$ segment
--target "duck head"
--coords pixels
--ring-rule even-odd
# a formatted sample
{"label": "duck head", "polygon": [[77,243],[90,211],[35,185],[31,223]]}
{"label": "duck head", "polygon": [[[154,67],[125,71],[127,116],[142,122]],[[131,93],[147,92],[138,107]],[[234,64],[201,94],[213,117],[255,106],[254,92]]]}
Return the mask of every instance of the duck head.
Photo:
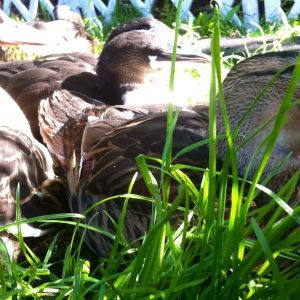
{"label": "duck head", "polygon": [[[274,126],[276,117],[279,111],[290,83],[296,60],[299,54],[297,51],[288,51],[284,52],[270,53],[255,56],[245,60],[236,66],[230,71],[223,84],[225,101],[227,108],[229,121],[232,131],[236,128],[243,115],[252,104],[255,99],[271,81],[279,70],[285,67],[285,71],[278,76],[262,95],[247,116],[239,130],[235,140],[236,148],[244,142],[262,126],[266,124],[255,136],[238,150],[237,155],[238,167],[240,175],[244,175],[249,164],[254,154],[256,155],[250,168],[249,179],[252,178],[261,160],[265,147],[266,146],[262,146],[261,150],[257,151],[258,147],[267,140]],[[262,178],[264,178],[285,159],[285,162],[279,171],[292,174],[300,168],[300,128],[299,124],[300,116],[300,112],[299,103],[295,102],[300,99],[300,86],[298,85],[295,92],[292,103],[285,115],[285,122],[278,136],[272,152],[263,174]],[[218,146],[218,156],[223,159],[228,145],[225,141],[221,141]],[[225,133],[224,124],[220,107],[218,107],[218,127],[220,133]],[[285,158],[290,154],[290,158]]]}
{"label": "duck head", "polygon": [[[101,94],[111,105],[122,104],[132,105],[159,102],[169,102],[168,96],[171,61],[174,38],[174,31],[158,20],[150,18],[139,18],[131,21],[120,26],[113,31],[109,37],[100,56],[97,67],[98,85]],[[191,44],[179,43],[177,47],[177,63],[183,62],[186,69],[192,62],[198,67],[206,65],[210,62],[210,57],[195,50]],[[186,93],[188,88],[183,89],[184,83],[178,82],[182,90]]]}

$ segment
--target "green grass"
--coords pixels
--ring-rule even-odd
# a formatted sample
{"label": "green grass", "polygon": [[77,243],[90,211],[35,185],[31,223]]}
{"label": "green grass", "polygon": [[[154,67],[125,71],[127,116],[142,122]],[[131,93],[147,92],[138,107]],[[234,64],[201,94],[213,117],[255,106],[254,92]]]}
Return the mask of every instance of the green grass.
{"label": "green grass", "polygon": [[[139,171],[143,178],[150,194],[148,198],[130,194],[136,177],[128,188],[128,193],[120,196],[124,198],[124,206],[115,237],[115,243],[109,258],[96,259],[83,244],[83,235],[76,235],[79,226],[88,230],[102,231],[89,225],[83,225],[80,221],[83,216],[77,215],[56,215],[31,219],[25,222],[39,222],[47,224],[62,224],[65,228],[60,230],[49,240],[44,240],[38,248],[28,248],[21,235],[17,235],[23,254],[20,261],[16,262],[9,257],[5,247],[0,239],[0,251],[3,257],[0,263],[0,299],[93,299],[295,299],[299,299],[300,267],[299,229],[300,217],[298,204],[292,209],[287,204],[297,186],[299,171],[276,194],[259,183],[260,176],[282,124],[286,110],[293,96],[294,89],[299,77],[299,63],[295,69],[295,73],[272,132],[261,164],[252,183],[238,177],[236,166],[236,150],[233,143],[237,132],[231,132],[226,116],[226,107],[222,91],[219,41],[221,30],[218,15],[211,20],[213,58],[210,97],[210,139],[201,143],[210,143],[209,171],[176,163],[174,159],[193,148],[189,147],[172,157],[172,135],[178,114],[170,108],[168,114],[168,130],[164,152],[161,158],[153,158],[141,154],[136,158]],[[121,232],[128,203],[133,197],[154,203],[150,228],[143,238],[141,246],[134,247],[123,240]],[[220,172],[216,168],[216,112],[217,92],[224,116],[229,149]],[[270,200],[260,207],[250,208],[253,201],[259,197],[258,191]],[[171,227],[172,216],[179,210],[182,214],[182,223],[177,227]],[[178,193],[175,199],[169,199],[170,179],[178,185]],[[200,172],[204,176],[200,182],[194,182],[187,176],[190,171]],[[161,176],[159,181],[153,177],[153,161],[160,163]],[[18,205],[17,214],[17,224],[21,223]],[[8,226],[2,226],[0,230],[5,231]],[[177,32],[179,23],[177,18]],[[65,243],[61,242],[68,237]]]}

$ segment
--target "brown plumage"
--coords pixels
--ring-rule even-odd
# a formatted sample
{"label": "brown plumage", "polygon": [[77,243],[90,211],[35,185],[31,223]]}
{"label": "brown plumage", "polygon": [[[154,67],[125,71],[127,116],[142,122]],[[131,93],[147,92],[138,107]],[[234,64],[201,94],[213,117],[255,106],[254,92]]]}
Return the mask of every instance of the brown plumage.
{"label": "brown plumage", "polygon": [[[39,123],[42,136],[52,156],[57,160],[58,166],[65,172],[69,171],[68,163],[73,151],[77,154],[77,163],[79,163],[81,154],[82,140],[84,144],[84,149],[93,144],[98,137],[117,128],[127,122],[140,117],[165,111],[167,108],[167,104],[157,105],[147,105],[135,107],[127,106],[109,106],[99,103],[95,104],[93,99],[86,97],[83,98],[75,93],[71,93],[65,90],[61,90],[53,93],[53,95],[47,99],[42,100],[39,111]],[[99,118],[102,122],[100,127],[94,126],[91,129],[86,125],[93,120],[98,120]]]}
{"label": "brown plumage", "polygon": [[[119,26],[111,33],[107,40],[99,59],[97,66],[97,74],[98,88],[101,92],[102,98],[107,100],[109,104],[117,105],[115,104],[137,105],[149,103],[166,103],[171,101],[178,104],[191,99],[195,102],[207,103],[207,98],[203,97],[206,93],[207,86],[205,79],[209,78],[210,62],[210,56],[203,54],[189,41],[181,41],[177,47],[176,65],[177,71],[177,83],[171,96],[169,92],[169,78],[174,38],[174,31],[156,19],[144,18],[138,18]],[[185,78],[184,76],[180,77],[187,68],[196,68],[203,76],[201,83],[204,85],[199,85],[195,89],[195,84],[191,84],[193,81],[191,77]],[[179,68],[182,66],[183,70]]]}
{"label": "brown plumage", "polygon": [[[127,192],[129,183],[137,169],[135,157],[140,154],[147,154],[160,157],[165,142],[166,122],[166,111],[151,113],[151,109],[144,115],[132,113],[136,107],[118,106],[111,110],[112,114],[106,115],[108,109],[103,105],[95,114],[90,113],[94,108],[86,108],[76,117],[73,112],[70,118],[64,112],[64,121],[60,123],[58,139],[48,139],[55,149],[60,143],[62,156],[60,159],[65,170],[70,191],[69,204],[73,212],[83,212],[97,202],[107,197]],[[281,67],[294,64],[298,53],[294,52],[260,55],[246,60],[233,68],[224,82],[224,92],[231,128],[235,128],[243,114],[268,82]],[[277,191],[299,167],[299,135],[298,131],[299,107],[294,102],[287,112],[287,119],[277,140],[268,164],[263,174],[262,180],[290,153],[291,155],[282,166],[276,177],[271,180],[268,186]],[[294,66],[290,66],[279,76],[261,98],[241,127],[236,140],[236,147],[246,139],[258,128],[278,112],[291,77]],[[195,107],[181,111],[173,137],[173,152],[177,151],[207,137],[207,128],[208,124],[207,107]],[[147,229],[151,211],[151,204],[130,199],[123,231],[124,238],[130,242],[141,237]],[[114,199],[97,206],[88,216],[86,222],[114,234],[115,230],[111,217],[117,223],[124,203],[122,199]],[[257,148],[268,136],[273,128],[273,121],[237,152],[238,170],[241,176],[245,175],[246,168]],[[90,249],[98,255],[108,255],[113,241],[108,237],[88,231],[85,239]],[[179,162],[207,167],[208,153],[207,147],[201,147],[180,158]],[[147,195],[148,191],[139,176],[132,192]],[[226,140],[218,142],[218,156],[221,162],[227,149]],[[252,164],[248,179],[252,179],[262,154],[261,150]],[[218,134],[224,134],[224,127],[220,107],[218,107]],[[41,107],[55,107],[50,97]],[[298,100],[300,93],[298,87],[294,98]],[[51,112],[47,109],[49,119],[53,118]]]}
{"label": "brown plumage", "polygon": [[[79,99],[65,91],[57,91],[51,98],[41,101],[40,112],[41,133],[50,151],[55,158],[67,180],[70,192],[69,203],[72,212],[83,212],[96,202],[106,197],[126,192],[133,175],[137,172],[135,157],[140,154],[146,154],[161,157],[165,142],[167,118],[166,105],[159,105],[136,107],[124,106],[116,106],[112,107],[104,105],[95,107],[84,104],[85,108],[76,112],[75,103],[80,107]],[[192,109],[181,110],[174,134],[174,141],[173,150],[175,154],[184,147],[200,140],[207,136],[207,107],[196,107]],[[151,204],[142,202],[130,200],[123,234],[129,242],[143,235],[149,223],[151,214]],[[99,215],[93,220],[92,224],[114,234],[114,227],[107,214],[108,214],[117,222],[124,202],[120,199],[107,202],[98,207],[91,214],[97,211]],[[88,232],[86,241],[92,251],[101,256],[108,254],[113,241],[104,236]],[[201,150],[197,149],[180,158],[179,162],[207,167],[208,148],[203,147]],[[140,176],[134,187],[133,193],[148,194],[147,190]],[[71,107],[66,114],[64,107]],[[87,221],[91,221],[88,216]]]}
{"label": "brown plumage", "polygon": [[[176,92],[170,96],[169,89],[169,75],[171,63],[171,57],[174,35],[173,30],[158,20],[147,18],[138,18],[120,26],[113,30],[106,43],[97,64],[94,58],[90,58],[86,55],[76,54],[69,54],[46,57],[25,65],[22,61],[20,68],[16,67],[17,62],[10,65],[0,64],[0,83],[7,90],[20,106],[29,120],[35,137],[40,139],[37,118],[37,107],[40,100],[51,95],[56,89],[63,88],[92,98],[110,105],[121,104],[139,105],[153,103],[169,102],[174,100],[184,102],[189,100],[188,92],[192,92],[202,101],[206,103],[208,99],[199,94],[199,90],[190,88],[191,76],[185,72],[181,72],[182,77],[187,77],[185,82],[178,81],[178,86],[184,85],[184,89],[178,88]],[[191,51],[190,43],[182,43],[178,48],[177,60],[178,66],[184,64],[184,69],[188,66],[196,67],[200,69],[209,67],[210,57],[200,53],[196,55],[194,47]],[[27,69],[14,75],[12,70],[23,69]],[[207,91],[208,85],[204,83],[203,88]],[[193,81],[198,88],[198,81]],[[206,74],[202,78],[210,78]],[[95,76],[95,67],[98,71]],[[141,92],[145,97],[140,97]]]}
{"label": "brown plumage", "polygon": [[[298,55],[298,51],[285,51],[287,52],[269,53],[255,56],[244,61],[234,67],[224,81],[224,94],[228,111],[228,115],[232,131],[236,127],[239,121],[254,100],[279,70],[286,66],[287,68],[282,74],[278,76],[272,84],[259,99],[257,103],[239,130],[236,140],[236,146],[240,145],[243,141],[257,130],[261,126],[268,121],[278,113],[283,99],[287,91]],[[292,173],[299,169],[300,165],[299,155],[300,146],[298,121],[300,117],[300,113],[298,105],[294,103],[289,108],[285,117],[286,121],[278,137],[274,148],[263,175],[264,179],[290,152],[292,155],[282,167],[280,171],[285,172]],[[262,130],[244,146],[237,152],[238,168],[240,174],[244,175],[247,167],[253,154],[260,144],[268,138],[274,126],[274,120]],[[261,159],[264,147],[256,155],[251,167],[249,177],[251,179],[255,172]],[[226,149],[226,142],[219,142],[218,153],[220,159],[223,159]],[[224,133],[222,118],[218,118],[218,123],[219,133]],[[294,97],[295,100],[300,97],[300,87],[297,87]],[[217,113],[221,116],[220,107]]]}
{"label": "brown plumage", "polygon": [[[55,179],[53,168],[53,162],[49,153],[45,146],[36,141],[31,133],[29,125],[24,115],[18,106],[4,90],[0,88],[0,224],[4,225],[15,221],[15,215],[17,187],[19,184],[20,190],[19,198],[21,205],[22,218],[27,218],[52,213],[69,211],[66,204],[67,193],[64,185],[59,181]],[[38,228],[22,225],[22,232],[24,237],[29,236],[37,236],[41,234]],[[13,228],[11,232],[16,232]]]}
{"label": "brown plumage", "polygon": [[[78,53],[50,55],[28,63],[22,62],[0,63],[0,71],[1,85],[12,97],[21,108],[28,120],[34,137],[41,141],[38,122],[38,116],[37,116],[40,99],[50,96],[56,89],[60,89],[62,84],[63,80],[75,74],[84,73],[89,72],[90,76],[95,76],[95,71],[96,59],[89,55]],[[90,91],[90,96],[94,96],[91,91],[91,89],[85,89]]]}

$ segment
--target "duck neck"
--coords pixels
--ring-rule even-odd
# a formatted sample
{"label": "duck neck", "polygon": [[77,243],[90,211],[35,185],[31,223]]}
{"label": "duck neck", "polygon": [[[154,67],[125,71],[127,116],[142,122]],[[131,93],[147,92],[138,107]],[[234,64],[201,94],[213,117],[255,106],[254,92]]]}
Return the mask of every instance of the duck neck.
{"label": "duck neck", "polygon": [[126,91],[121,88],[120,87],[121,83],[118,74],[114,74],[116,73],[110,71],[105,65],[100,63],[97,67],[97,87],[99,91],[101,98],[106,103],[112,105],[118,105],[123,104],[122,101],[122,96]]}
{"label": "duck neck", "polygon": [[102,98],[108,102],[105,103],[112,105],[117,105],[124,104],[124,95],[129,92],[135,89],[137,85],[142,84],[144,77],[149,71],[149,60],[148,56],[132,49],[124,50],[124,48],[120,54],[116,51],[108,54],[108,49],[104,49],[99,59],[96,70],[97,74],[97,84],[99,92]]}

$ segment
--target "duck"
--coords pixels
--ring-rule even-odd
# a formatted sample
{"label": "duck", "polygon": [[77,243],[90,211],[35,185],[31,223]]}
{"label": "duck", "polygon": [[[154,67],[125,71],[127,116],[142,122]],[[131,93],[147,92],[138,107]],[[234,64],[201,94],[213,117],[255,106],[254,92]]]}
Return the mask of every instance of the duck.
{"label": "duck", "polygon": [[[62,55],[71,59],[50,57],[42,58],[26,65],[22,61],[21,66],[27,69],[13,74],[6,69],[18,71],[16,67],[10,67],[20,63],[3,63],[0,67],[0,77],[2,81],[2,86],[15,100],[24,112],[29,121],[35,137],[41,142],[37,118],[38,104],[42,98],[46,98],[59,88],[79,93],[101,103],[112,105],[122,104],[129,105],[142,105],[147,103],[188,102],[192,98],[200,102],[207,102],[207,98],[199,94],[199,80],[191,80],[191,75],[184,71],[179,73],[183,75],[178,83],[173,94],[169,90],[169,75],[170,71],[174,32],[163,23],[155,19],[142,17],[132,20],[119,26],[111,32],[97,62],[92,59],[87,62],[87,55],[84,56],[84,64],[82,69],[82,59],[73,53]],[[186,41],[178,44],[176,65],[185,69],[189,66],[202,71],[205,83],[210,77],[206,71],[210,66],[210,56],[195,52]],[[208,86],[202,82],[203,88],[203,94],[208,94]],[[80,64],[79,69],[76,64]]]}
{"label": "duck", "polygon": [[83,22],[79,15],[65,9],[66,5],[57,5],[54,9],[54,15],[56,19],[48,22],[42,21],[35,21],[23,23],[14,20],[10,18],[0,9],[0,59],[4,61],[25,60],[32,60],[36,58],[52,54],[60,54],[62,48],[65,53],[77,52],[95,55],[98,53],[98,45],[85,30]]}
{"label": "duck", "polygon": [[[255,99],[279,71],[285,69],[280,75],[278,75],[272,84],[261,96],[247,118],[240,127],[235,142],[235,148],[241,147],[237,153],[238,170],[241,175],[245,175],[252,156],[255,151],[262,142],[267,140],[274,126],[275,120],[271,120],[278,114],[281,105],[290,83],[299,52],[292,50],[290,51],[275,52],[256,55],[241,62],[233,68],[223,82],[224,90],[224,95],[227,107],[229,121],[232,131],[236,128],[243,115]],[[298,170],[300,162],[299,157],[299,146],[298,119],[299,115],[298,106],[293,102],[288,109],[285,116],[285,123],[282,128],[267,164],[262,175],[261,180],[265,179],[289,154],[291,155],[278,171],[279,175],[275,176],[272,187],[275,191],[285,182],[284,177],[288,178]],[[249,172],[248,179],[252,179],[257,169],[263,154],[265,147],[256,153],[256,159],[252,162]],[[223,160],[227,149],[225,141],[220,141],[217,152],[220,159]],[[268,121],[271,121],[268,125],[257,133],[247,144],[240,147],[241,144],[262,125]],[[219,117],[217,121],[217,128],[219,128],[219,134],[224,134],[224,128],[223,119]],[[298,84],[293,98],[294,101],[300,97],[300,87]],[[221,109],[217,106],[217,115],[221,117]],[[275,185],[277,176],[280,184]]]}
{"label": "duck", "polygon": [[[66,174],[69,169],[67,157],[71,157],[73,152],[80,157],[83,135],[87,125],[91,120],[98,119],[102,120],[102,125],[99,130],[93,129],[87,134],[85,133],[84,137],[93,136],[85,139],[84,147],[87,148],[87,140],[91,140],[91,145],[93,143],[94,136],[103,135],[106,131],[110,131],[116,129],[125,123],[136,119],[150,115],[154,115],[158,113],[166,112],[168,108],[168,104],[148,104],[137,106],[116,105],[112,106],[104,103],[95,105],[92,99],[85,97],[83,100],[80,94],[61,89],[54,92],[53,95],[45,99],[42,99],[39,108],[39,119],[40,131],[44,142],[56,163],[57,170],[61,170],[60,174]],[[80,163],[79,159],[75,164]]]}
{"label": "duck", "polygon": [[[16,207],[17,197],[19,198],[21,211],[21,219],[26,219],[42,215],[69,211],[66,201],[67,194],[65,186],[61,181],[56,178],[53,168],[53,161],[46,147],[37,141],[33,136],[28,122],[25,116],[13,99],[0,87],[0,192],[0,226],[2,227],[0,235],[7,246],[7,250],[11,257],[15,257],[15,248],[13,235],[17,234],[18,230],[16,225],[7,227],[7,225],[15,222],[16,218]],[[35,224],[30,224],[22,223],[21,228],[23,237],[39,237],[46,233],[47,230],[41,229]]]}
{"label": "duck", "polygon": [[[84,213],[89,207],[104,198],[126,192],[133,175],[137,170],[135,157],[142,153],[159,157],[163,150],[166,136],[167,116],[168,104],[152,104],[137,106],[118,105],[112,106],[104,104],[96,106],[89,104],[67,90],[58,90],[50,97],[41,101],[39,109],[39,114],[41,133],[46,144],[67,184],[69,193],[68,201],[71,211]],[[208,126],[208,107],[204,105],[195,105],[192,109],[174,106],[180,111],[174,135],[176,142],[172,148],[175,154],[185,146],[196,142],[207,136]],[[151,204],[138,201],[131,200],[126,215],[126,219],[123,232],[127,241],[132,242],[145,233],[148,227],[151,214]],[[119,219],[123,204],[123,199],[105,202],[84,219],[89,224],[113,233],[113,223],[108,219],[112,217],[115,221]],[[92,252],[98,256],[105,257],[109,254],[113,241],[106,237],[89,232],[85,233],[85,241]],[[197,166],[207,167],[208,147],[200,149],[195,149],[188,154],[182,156],[180,162]],[[149,195],[141,177],[138,177],[132,193],[144,195]],[[97,213],[97,218],[91,222],[91,216]],[[66,113],[65,107],[70,108]],[[193,175],[198,178],[198,174]]]}
{"label": "duck", "polygon": [[[0,62],[0,86],[8,92],[22,110],[29,122],[33,135],[38,141],[42,142],[38,123],[38,106],[41,99],[50,96],[55,89],[60,89],[62,81],[69,76],[80,73],[84,78],[86,73],[88,78],[92,77],[95,73],[96,58],[87,54],[74,52],[70,53],[52,54],[36,60],[32,61],[4,62]],[[88,96],[95,97],[91,90],[89,90]],[[93,82],[87,79],[87,87]]]}
{"label": "duck", "polygon": [[[135,158],[141,154],[161,157],[165,143],[167,118],[166,107],[155,107],[159,110],[151,112],[151,108],[140,107],[140,111],[136,112],[137,107],[123,105],[111,106],[104,105],[96,107],[88,106],[81,110],[74,109],[71,114],[65,114],[63,101],[69,102],[75,96],[68,92],[58,91],[58,94],[42,101],[40,108],[40,121],[43,135],[52,155],[57,155],[65,174],[69,190],[69,206],[72,212],[86,214],[86,223],[106,231],[108,235],[101,234],[88,230],[85,234],[85,241],[90,250],[99,257],[108,257],[112,248],[115,224],[119,219],[124,203],[123,198],[116,198],[98,203],[102,200],[114,196],[127,193],[130,182],[138,170]],[[287,52],[268,53],[251,57],[233,67],[224,81],[224,94],[231,130],[236,128],[244,113],[273,76],[283,67],[289,66],[263,94],[239,130],[235,143],[236,148],[241,147],[237,153],[238,175],[249,180],[253,179],[264,149],[259,150],[248,173],[247,169],[253,155],[262,142],[268,139],[274,125],[273,120],[247,143],[240,146],[248,138],[262,125],[277,114],[290,81],[294,66],[298,55],[298,51],[285,51]],[[299,114],[298,105],[291,105],[287,112],[287,117],[262,176],[261,182],[276,169],[277,175],[271,179],[267,186],[277,192],[300,167],[298,126]],[[173,136],[173,155],[191,144],[208,139],[208,106],[177,107],[179,114]],[[149,226],[152,206],[147,202],[129,199],[122,235],[128,243],[136,242],[144,235]],[[177,158],[175,162],[204,168],[208,167],[209,148],[205,145],[194,149],[186,155]],[[220,169],[228,147],[226,141],[220,139],[217,144],[217,165]],[[132,193],[146,196],[150,195],[139,174],[133,187]],[[217,135],[224,135],[225,131],[221,109],[217,105]],[[199,174],[191,174],[194,182],[200,182]],[[171,199],[176,197],[177,190],[171,187]],[[300,88],[297,87],[294,99],[299,98]],[[57,123],[57,131],[48,130],[50,123],[54,128]],[[159,174],[154,171],[153,175],[159,181]],[[95,206],[92,211],[87,211],[91,206]]]}
{"label": "duck", "polygon": [[186,41],[182,40],[178,43],[176,51],[176,67],[177,71],[176,76],[177,84],[170,96],[169,86],[171,63],[174,39],[174,32],[163,23],[156,19],[148,18],[136,18],[120,26],[113,31],[108,38],[101,54],[96,68],[98,87],[102,94],[102,97],[112,105],[118,105],[123,104],[132,106],[135,105],[151,103],[163,103],[172,102],[178,104],[182,103],[182,101],[192,99],[199,104],[208,100],[198,94],[202,87],[203,94],[208,94],[204,87],[191,85],[192,80],[191,76],[185,77],[184,69],[193,68],[199,71],[204,78],[202,83],[206,85],[205,78],[209,78],[209,71],[211,59],[209,55],[204,54],[195,47],[193,41]]}

